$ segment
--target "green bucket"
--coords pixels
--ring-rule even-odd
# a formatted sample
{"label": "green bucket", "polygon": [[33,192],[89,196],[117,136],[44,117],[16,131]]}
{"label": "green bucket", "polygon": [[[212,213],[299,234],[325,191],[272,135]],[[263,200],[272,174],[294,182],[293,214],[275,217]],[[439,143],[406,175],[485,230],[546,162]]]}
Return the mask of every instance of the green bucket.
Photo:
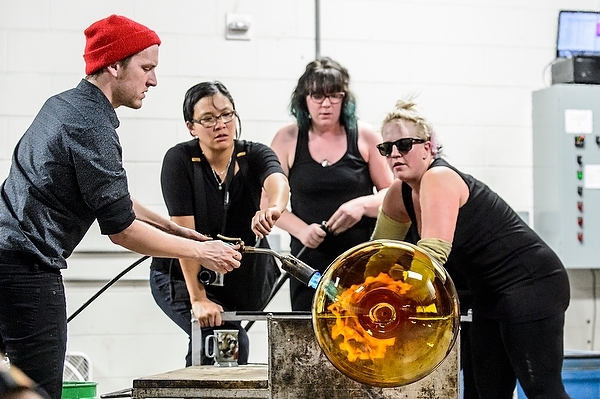
{"label": "green bucket", "polygon": [[95,399],[97,391],[97,382],[83,381],[64,381],[62,387],[62,399]]}

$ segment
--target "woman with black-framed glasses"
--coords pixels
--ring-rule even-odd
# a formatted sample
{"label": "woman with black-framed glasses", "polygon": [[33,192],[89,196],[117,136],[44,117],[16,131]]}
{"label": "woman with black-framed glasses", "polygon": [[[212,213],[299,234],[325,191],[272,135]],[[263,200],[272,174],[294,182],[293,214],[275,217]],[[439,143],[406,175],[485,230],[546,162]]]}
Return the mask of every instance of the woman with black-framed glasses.
{"label": "woman with black-framed glasses", "polygon": [[[372,127],[358,120],[355,114],[356,102],[349,88],[349,72],[337,62],[327,57],[321,57],[308,64],[292,95],[290,109],[297,122],[281,128],[276,134],[271,145],[278,156],[284,171],[290,180],[291,200],[291,212],[284,212],[276,225],[291,234],[291,252],[316,269],[324,271],[334,259],[346,250],[369,239],[374,227],[376,215],[386,189],[394,178],[376,149],[379,137]],[[292,310],[306,311],[311,309],[314,291],[293,278],[290,282]]]}
{"label": "woman with black-framed glasses", "polygon": [[463,336],[461,341],[471,346],[471,359],[466,359],[466,367],[472,368],[474,384],[464,391],[464,398],[489,398],[512,399],[517,379],[528,398],[568,398],[562,382],[564,316],[570,300],[569,282],[565,268],[555,253],[510,207],[507,203],[481,181],[453,167],[441,157],[432,126],[421,114],[412,99],[398,101],[395,108],[384,118],[382,130],[383,142],[376,146],[397,178],[386,194],[372,239],[386,238],[412,241],[427,251],[444,265],[454,280],[465,279],[472,296],[472,320],[468,337]]}
{"label": "woman with black-framed glasses", "polygon": [[[220,234],[229,237],[241,238],[245,245],[268,248],[267,236],[288,204],[289,186],[275,153],[265,144],[240,139],[241,123],[232,95],[220,81],[198,83],[186,91],[183,104],[183,115],[186,127],[193,139],[176,145],[167,151],[162,164],[161,185],[165,203],[172,220],[177,224],[214,238]],[[187,259],[153,258],[150,275],[151,292],[156,302],[166,315],[185,331],[190,340],[186,357],[186,367],[192,365],[192,336],[191,311],[198,320],[202,337],[212,335],[215,329],[238,329],[239,352],[236,356],[238,364],[247,364],[250,344],[246,331],[239,321],[222,322],[222,311],[260,311],[266,306],[280,271],[272,256],[260,254],[244,254],[239,268],[226,274],[217,275]],[[205,342],[200,341],[202,365],[213,364],[215,359],[206,356],[204,349]],[[265,194],[261,201],[263,189]]]}

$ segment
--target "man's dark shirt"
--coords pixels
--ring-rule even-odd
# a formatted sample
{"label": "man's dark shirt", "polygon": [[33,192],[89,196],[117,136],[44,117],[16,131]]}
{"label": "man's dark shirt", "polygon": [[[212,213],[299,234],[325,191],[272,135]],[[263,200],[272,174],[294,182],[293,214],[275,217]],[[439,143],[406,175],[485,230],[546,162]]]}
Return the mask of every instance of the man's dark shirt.
{"label": "man's dark shirt", "polygon": [[122,150],[116,130],[119,124],[115,110],[100,89],[83,79],[77,87],[49,98],[15,148],[9,174],[0,191],[0,251],[20,251],[34,254],[47,266],[55,268],[66,268],[66,260],[83,237],[96,218],[102,233],[108,235],[121,232],[134,222],[135,217],[129,193],[126,174],[122,164]]}

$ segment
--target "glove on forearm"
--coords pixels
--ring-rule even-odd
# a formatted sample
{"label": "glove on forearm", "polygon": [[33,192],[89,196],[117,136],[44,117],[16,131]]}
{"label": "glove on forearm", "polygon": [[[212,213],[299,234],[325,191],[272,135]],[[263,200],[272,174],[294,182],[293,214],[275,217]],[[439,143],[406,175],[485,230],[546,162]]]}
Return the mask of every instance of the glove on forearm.
{"label": "glove on forearm", "polygon": [[433,257],[440,262],[443,266],[446,262],[452,247],[452,244],[449,242],[441,239],[435,238],[425,238],[427,239],[422,239],[417,242],[417,246],[423,249]]}
{"label": "glove on forearm", "polygon": [[393,219],[384,213],[381,207],[379,209],[376,225],[371,237],[371,240],[382,239],[388,239],[403,240],[406,236],[412,222],[403,223]]}

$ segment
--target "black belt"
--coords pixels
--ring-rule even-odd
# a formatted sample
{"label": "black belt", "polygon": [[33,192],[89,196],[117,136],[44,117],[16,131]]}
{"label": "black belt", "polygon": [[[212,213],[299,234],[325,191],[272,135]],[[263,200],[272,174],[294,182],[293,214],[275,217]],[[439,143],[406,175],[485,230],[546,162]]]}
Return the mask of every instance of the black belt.
{"label": "black belt", "polygon": [[22,251],[6,250],[0,250],[0,264],[7,265],[11,265],[30,268],[34,267],[38,270],[60,274],[60,270],[55,268],[50,267],[46,265],[35,255],[31,253]]}

